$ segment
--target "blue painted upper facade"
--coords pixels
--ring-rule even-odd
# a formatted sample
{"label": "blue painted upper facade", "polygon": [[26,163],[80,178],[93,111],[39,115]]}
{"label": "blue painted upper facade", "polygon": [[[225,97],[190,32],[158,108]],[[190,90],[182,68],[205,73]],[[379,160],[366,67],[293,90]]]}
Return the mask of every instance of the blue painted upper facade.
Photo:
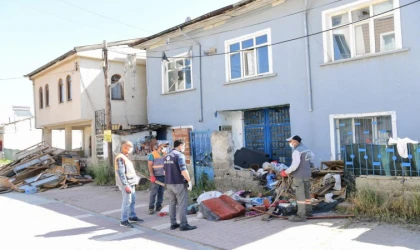
{"label": "blue painted upper facade", "polygon": [[[168,124],[174,126],[190,126],[198,130],[218,130],[220,125],[231,125],[243,131],[243,116],[231,115],[230,111],[242,111],[269,107],[290,106],[290,118],[291,134],[299,134],[316,155],[316,162],[340,158],[340,145],[346,137],[356,143],[370,140],[383,144],[382,137],[408,137],[420,140],[420,132],[416,125],[420,103],[420,65],[419,61],[420,55],[420,2],[405,6],[415,0],[358,0],[329,1],[325,0],[311,1],[308,13],[309,34],[319,33],[309,37],[311,94],[308,87],[307,63],[304,24],[305,0],[288,0],[276,5],[268,0],[266,5],[212,25],[190,31],[168,40],[163,36],[165,44],[147,47],[147,102],[149,123]],[[242,147],[244,139],[237,139],[235,148]],[[243,133],[234,129],[238,137],[244,137]],[[162,60],[163,50],[169,60]],[[312,105],[308,102],[312,97]]]}

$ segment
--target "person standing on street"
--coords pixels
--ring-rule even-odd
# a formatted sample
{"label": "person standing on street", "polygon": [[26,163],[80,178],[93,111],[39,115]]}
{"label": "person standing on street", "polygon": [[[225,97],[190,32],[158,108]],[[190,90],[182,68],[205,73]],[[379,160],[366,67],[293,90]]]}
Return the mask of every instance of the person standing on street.
{"label": "person standing on street", "polygon": [[[164,156],[166,156],[166,152],[169,144],[167,141],[157,141],[157,149],[150,154],[148,160],[148,168],[150,175],[150,181],[152,182],[151,187],[151,191],[149,201],[149,214],[153,214],[155,210],[158,212],[162,209],[162,205],[164,192],[164,187],[156,183],[155,184],[156,180],[162,183],[165,183],[165,175],[163,167],[164,165]],[[156,200],[156,205],[155,203]]]}
{"label": "person standing on street", "polygon": [[[174,141],[174,148],[164,159],[165,183],[167,187],[167,191],[170,201],[169,207],[170,223],[171,224],[170,229],[173,230],[178,228],[182,231],[194,230],[198,227],[192,226],[188,224],[187,219],[188,191],[192,191],[192,184],[186,165],[185,156],[183,153],[185,150],[185,142],[181,139]],[[180,224],[177,223],[176,218],[176,205],[178,204]]]}
{"label": "person standing on street", "polygon": [[298,209],[297,215],[289,217],[289,221],[296,222],[306,222],[306,216],[312,216],[312,208],[310,192],[311,162],[314,156],[314,155],[306,146],[301,143],[302,139],[297,135],[292,137],[285,140],[289,142],[289,146],[293,149],[292,156],[292,163],[290,167],[282,172],[282,176],[286,175],[293,175],[293,186],[295,186]]}
{"label": "person standing on street", "polygon": [[133,144],[129,141],[121,141],[121,153],[118,154],[115,159],[114,165],[117,178],[116,179],[116,183],[119,188],[122,192],[122,196],[121,221],[120,226],[125,227],[131,228],[135,227],[130,223],[144,222],[136,216],[135,209],[135,203],[136,199],[135,186],[140,181],[136,173],[133,163],[128,159],[128,155],[133,151]]}

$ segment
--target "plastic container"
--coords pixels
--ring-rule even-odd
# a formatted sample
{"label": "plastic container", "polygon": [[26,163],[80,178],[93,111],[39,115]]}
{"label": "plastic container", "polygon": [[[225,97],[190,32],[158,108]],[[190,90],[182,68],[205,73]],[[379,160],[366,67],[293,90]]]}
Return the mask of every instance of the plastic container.
{"label": "plastic container", "polygon": [[33,194],[37,192],[37,188],[32,186],[27,186],[29,187],[25,188],[25,193],[28,194]]}

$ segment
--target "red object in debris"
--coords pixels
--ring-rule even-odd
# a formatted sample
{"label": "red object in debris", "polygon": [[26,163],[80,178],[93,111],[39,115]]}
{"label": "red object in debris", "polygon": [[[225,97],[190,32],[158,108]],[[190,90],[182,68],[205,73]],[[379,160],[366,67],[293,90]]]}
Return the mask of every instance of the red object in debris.
{"label": "red object in debris", "polygon": [[286,172],[284,171],[286,170],[282,170],[281,173],[282,178],[283,177],[287,177],[288,176]]}
{"label": "red object in debris", "polygon": [[168,213],[164,212],[160,212],[157,214],[161,217],[165,217],[163,216],[168,215]]}

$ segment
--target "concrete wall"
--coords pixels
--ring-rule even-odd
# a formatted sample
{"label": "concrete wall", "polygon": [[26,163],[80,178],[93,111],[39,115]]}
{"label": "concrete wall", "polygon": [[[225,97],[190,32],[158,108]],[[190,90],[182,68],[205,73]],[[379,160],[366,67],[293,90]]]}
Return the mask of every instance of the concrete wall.
{"label": "concrete wall", "polygon": [[[398,137],[420,138],[419,130],[412,124],[419,118],[413,116],[418,110],[420,104],[418,82],[420,66],[417,62],[420,55],[420,37],[418,27],[412,24],[420,22],[420,17],[417,13],[418,5],[401,9],[401,18],[403,49],[408,47],[409,51],[343,62],[324,66],[324,52],[322,34],[310,37],[313,110],[309,112],[308,92],[306,71],[305,42],[301,39],[272,46],[272,63],[274,76],[230,84],[226,84],[225,55],[202,56],[202,72],[204,120],[200,122],[199,57],[192,58],[194,90],[170,94],[162,94],[162,50],[169,50],[164,46],[147,51],[149,57],[147,61],[149,122],[173,125],[192,125],[195,130],[217,130],[219,125],[223,125],[227,120],[216,111],[239,110],[290,104],[291,133],[300,135],[306,144],[315,154],[315,164],[319,165],[319,161],[332,159],[336,156],[331,154],[332,143],[330,134],[335,131],[330,125],[329,116],[335,114],[355,114],[375,112],[396,111]],[[197,37],[196,41],[202,44],[202,50],[216,47],[219,54],[225,52],[224,41],[265,29],[271,29],[271,44],[303,36],[303,13],[279,18],[304,9],[304,1],[293,0],[276,6],[258,10],[237,18],[231,18],[226,24],[203,31],[190,32],[188,36]],[[345,0],[309,11],[310,34],[322,30],[322,11],[353,2],[355,0]],[[165,52],[168,57],[175,56],[186,52],[193,43],[182,37],[182,41],[171,39],[170,48],[186,47]],[[310,9],[330,2],[329,0],[311,1]],[[199,55],[198,46],[194,46],[193,55]],[[399,0],[401,5],[411,2],[408,0]],[[171,112],[164,111],[171,106]],[[235,138],[241,137],[235,132]],[[225,30],[233,31],[221,33]]]}
{"label": "concrete wall", "polygon": [[356,188],[359,190],[367,189],[392,194],[415,194],[420,195],[420,177],[396,177],[374,176],[361,176],[356,178]]}
{"label": "concrete wall", "polygon": [[214,181],[218,191],[239,190],[251,190],[257,192],[261,192],[263,189],[263,187],[259,185],[259,181],[254,181],[252,176],[252,172],[246,170],[240,171],[234,169],[233,156],[234,152],[233,149],[233,145],[232,132],[223,131],[221,132],[214,132],[211,137],[212,149],[214,172]]}
{"label": "concrete wall", "polygon": [[[82,108],[81,104],[80,85],[80,75],[78,71],[75,71],[75,64],[78,60],[74,57],[70,57],[70,58],[58,66],[53,67],[39,75],[34,80],[34,95],[35,107],[36,127],[39,128],[46,126],[81,120],[81,112]],[[71,76],[72,84],[72,99],[70,102],[67,98],[66,76]],[[59,79],[63,79],[64,89],[64,102],[59,104]],[[44,103],[44,107],[40,110],[40,100],[39,89],[42,87]],[[46,102],[45,87],[48,83],[49,89],[49,106],[46,106]]]}
{"label": "concrete wall", "polygon": [[[129,128],[129,124],[132,125],[147,124],[147,119],[146,96],[147,92],[146,87],[146,78],[145,74],[146,70],[144,65],[137,65],[137,81],[134,92],[134,98],[133,95],[132,86],[130,82],[125,81],[124,72],[124,61],[118,60],[110,61],[109,80],[115,74],[120,74],[124,83],[124,100],[111,100],[112,120],[112,124],[119,124],[123,126],[123,129]],[[82,111],[82,115],[83,119],[94,119],[96,110],[105,109],[105,100],[104,77],[101,60],[89,58],[82,58],[80,63],[82,78],[84,85],[81,92],[82,98],[82,106],[85,107]]]}
{"label": "concrete wall", "polygon": [[32,146],[38,143],[42,142],[42,130],[39,129],[35,129],[35,122],[33,118],[29,120],[25,120],[17,122],[16,123],[4,126],[3,145],[4,154],[6,159],[13,160],[15,155],[17,152]]}

